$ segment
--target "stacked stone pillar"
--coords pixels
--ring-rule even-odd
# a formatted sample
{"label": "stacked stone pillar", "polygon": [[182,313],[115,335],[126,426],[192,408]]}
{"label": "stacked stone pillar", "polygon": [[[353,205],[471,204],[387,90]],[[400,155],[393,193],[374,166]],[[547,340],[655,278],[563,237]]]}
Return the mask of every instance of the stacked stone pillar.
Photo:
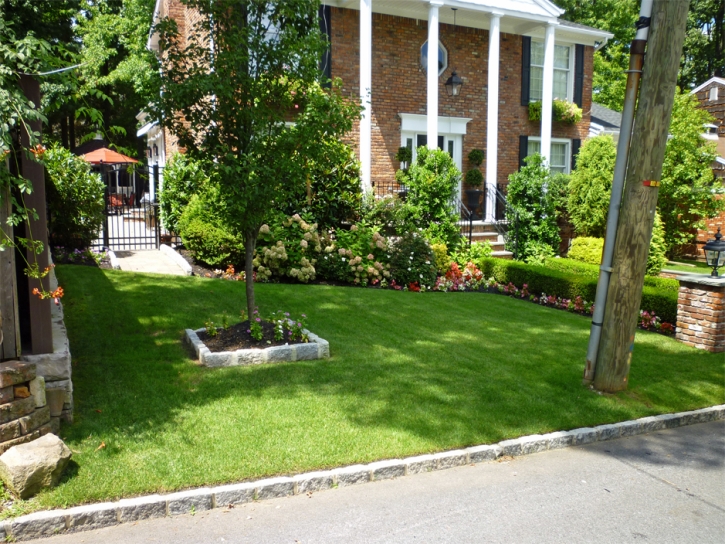
{"label": "stacked stone pillar", "polygon": [[0,362],[0,455],[13,446],[31,441],[51,432],[58,433],[60,421],[60,417],[51,417],[51,409],[46,400],[46,396],[44,379],[36,374],[36,365],[32,363],[24,363],[16,361]]}
{"label": "stacked stone pillar", "polygon": [[680,284],[678,302],[676,339],[685,344],[712,352],[725,352],[725,278],[715,278],[710,276],[694,275],[682,275],[678,277]]}

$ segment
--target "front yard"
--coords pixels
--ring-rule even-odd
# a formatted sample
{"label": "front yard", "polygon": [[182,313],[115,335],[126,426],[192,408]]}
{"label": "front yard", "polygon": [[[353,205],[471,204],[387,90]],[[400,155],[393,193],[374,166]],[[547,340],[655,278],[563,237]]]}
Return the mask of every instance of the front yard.
{"label": "front yard", "polygon": [[60,433],[74,453],[72,466],[60,486],[5,511],[4,515],[224,482],[237,481],[495,442],[506,438],[613,422],[654,414],[699,408],[725,402],[723,355],[697,351],[654,333],[638,332],[628,392],[603,396],[580,386],[590,322],[586,318],[498,295],[478,293],[420,293],[310,285],[258,284],[256,297],[263,315],[278,310],[307,315],[310,330],[331,342],[331,359],[241,368],[205,369],[194,364],[182,344],[183,328],[201,328],[209,318],[219,323],[225,311],[234,320],[244,305],[244,283],[191,277],[173,277],[126,273],[76,266],[59,266],[56,273],[67,294],[63,299],[72,355],[76,422]]}

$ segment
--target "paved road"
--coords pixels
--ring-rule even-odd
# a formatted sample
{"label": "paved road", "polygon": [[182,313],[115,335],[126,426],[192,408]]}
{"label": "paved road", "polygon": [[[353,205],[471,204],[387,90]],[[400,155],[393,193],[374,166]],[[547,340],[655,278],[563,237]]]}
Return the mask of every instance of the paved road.
{"label": "paved road", "polygon": [[292,543],[513,543],[570,542],[625,543],[631,542],[721,544],[725,542],[725,422],[719,421],[574,448],[351,487],[245,505],[229,510],[217,510],[191,515],[146,521],[88,532],[60,536],[38,541],[49,544],[115,543]]}

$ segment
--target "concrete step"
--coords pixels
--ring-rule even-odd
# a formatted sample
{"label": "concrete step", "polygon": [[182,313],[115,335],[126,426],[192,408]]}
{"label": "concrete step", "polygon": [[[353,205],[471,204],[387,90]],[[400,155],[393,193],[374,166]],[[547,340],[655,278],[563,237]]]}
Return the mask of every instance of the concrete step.
{"label": "concrete step", "polygon": [[501,251],[495,251],[492,253],[492,257],[497,258],[505,259],[508,260],[512,260],[513,258],[513,253],[508,251],[503,250]]}

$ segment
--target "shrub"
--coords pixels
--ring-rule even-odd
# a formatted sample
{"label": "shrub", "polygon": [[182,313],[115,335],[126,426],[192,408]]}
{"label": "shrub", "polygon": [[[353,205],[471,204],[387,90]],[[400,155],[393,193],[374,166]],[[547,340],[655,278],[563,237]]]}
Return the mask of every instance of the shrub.
{"label": "shrub", "polygon": [[484,159],[484,152],[479,149],[473,149],[468,153],[467,157],[470,163],[476,167],[480,166]]}
{"label": "shrub", "polygon": [[606,230],[607,217],[611,193],[611,188],[616,157],[616,147],[611,136],[603,135],[586,140],[579,151],[576,168],[571,175],[569,186],[567,208],[570,220],[574,227],[577,234],[581,236],[603,237]]}
{"label": "shrub", "polygon": [[45,151],[44,160],[51,183],[47,184],[47,201],[49,217],[48,226],[52,246],[61,246],[67,249],[84,249],[90,245],[98,234],[103,222],[104,212],[104,199],[105,187],[99,175],[91,172],[91,165],[80,157],[74,155],[66,149],[56,144]]}
{"label": "shrub", "polygon": [[436,280],[436,267],[434,263],[435,258],[431,249],[424,237],[415,232],[405,234],[395,243],[392,249],[390,263],[391,267],[390,271],[393,278],[399,285],[406,286],[416,283],[427,288],[432,288]]}
{"label": "shrub", "polygon": [[[516,236],[518,241],[517,252],[517,259],[522,260],[541,252],[541,244],[548,245],[556,254],[560,242],[559,227],[558,229],[555,199],[546,189],[551,179],[549,171],[544,164],[540,154],[527,157],[525,166],[519,171],[509,176],[507,195],[510,207],[507,211],[507,218],[512,226],[515,220],[514,213],[518,214],[518,225],[516,229]],[[509,250],[512,250],[513,237],[509,238]]]}
{"label": "shrub", "polygon": [[191,252],[194,259],[211,266],[224,266],[230,264],[237,265],[244,262],[244,247],[243,240],[233,235],[215,212],[219,208],[218,193],[214,187],[209,187],[201,193],[191,197],[178,222],[179,234],[186,248]]}
{"label": "shrub", "polygon": [[651,240],[649,249],[647,265],[647,275],[653,276],[657,276],[665,265],[667,261],[666,252],[667,254],[667,246],[665,240],[665,235],[664,226],[658,212],[655,216]]}
{"label": "shrub", "polygon": [[163,187],[159,197],[159,206],[162,224],[170,231],[178,233],[180,217],[193,195],[199,192],[204,184],[209,181],[201,162],[195,160],[184,154],[176,153],[171,158],[164,169],[164,176]]}
{"label": "shrub", "polygon": [[[504,284],[512,283],[517,286],[528,285],[529,292],[538,296],[542,293],[572,300],[579,296],[588,301],[594,301],[596,293],[597,277],[569,273],[537,265],[530,265],[519,262],[500,259],[486,259],[480,268],[485,278],[493,278],[496,282]],[[641,309],[655,313],[665,322],[676,323],[678,290],[679,283],[675,280],[663,281],[665,278],[646,278],[642,296]]]}
{"label": "shrub", "polygon": [[328,139],[318,143],[323,150],[321,156],[325,157],[325,161],[308,163],[309,176],[306,184],[294,184],[299,189],[290,195],[286,202],[280,203],[277,209],[289,216],[296,214],[313,217],[321,229],[337,227],[344,222],[352,222],[358,219],[361,211],[362,195],[360,180],[360,164],[351,148],[342,141]]}
{"label": "shrub", "polygon": [[437,272],[440,274],[445,274],[450,267],[451,263],[451,256],[449,256],[446,244],[432,244],[431,249],[434,255],[434,260]]}
{"label": "shrub", "polygon": [[480,187],[483,181],[483,174],[479,169],[475,168],[468,171],[465,175],[465,183],[470,187],[475,188]]}
{"label": "shrub", "polygon": [[315,266],[322,250],[317,223],[311,223],[311,217],[306,217],[307,221],[297,214],[291,217],[286,217],[281,214],[276,214],[270,222],[261,226],[258,237],[253,264],[257,272],[257,277],[259,281],[270,280],[273,276],[293,278],[301,282],[306,283],[316,278],[316,271]]}
{"label": "shrub", "polygon": [[[590,264],[566,258],[547,258],[543,264],[548,268],[569,274],[573,274],[585,276],[590,278],[597,279],[600,271],[598,265]],[[656,289],[673,293],[678,293],[679,289],[679,281],[671,278],[661,278],[657,276],[645,276],[644,281],[644,285],[656,288]]]}
{"label": "shrub", "polygon": [[418,150],[417,160],[406,173],[401,172],[409,190],[408,196],[402,211],[405,218],[405,223],[424,229],[429,240],[435,243],[445,243],[449,249],[455,249],[461,240],[454,200],[461,176],[450,155],[442,150],[431,150],[421,146]]}
{"label": "shrub", "polygon": [[461,269],[464,269],[468,263],[473,263],[476,267],[480,268],[480,263],[485,259],[491,257],[492,253],[491,243],[487,242],[473,242],[470,246],[464,245],[460,247],[458,251],[454,253],[452,257]]}
{"label": "shrub", "polygon": [[567,255],[569,259],[595,265],[601,264],[604,239],[595,237],[578,237],[573,239]]}

